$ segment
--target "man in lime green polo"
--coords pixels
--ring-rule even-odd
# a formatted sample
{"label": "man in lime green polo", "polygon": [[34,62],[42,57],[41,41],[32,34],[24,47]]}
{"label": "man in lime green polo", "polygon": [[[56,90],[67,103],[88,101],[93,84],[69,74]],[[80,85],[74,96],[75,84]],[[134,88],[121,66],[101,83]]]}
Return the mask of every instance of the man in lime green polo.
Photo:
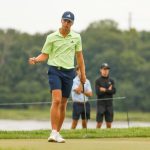
{"label": "man in lime green polo", "polygon": [[50,113],[51,122],[52,130],[48,139],[49,142],[55,142],[64,143],[65,141],[61,136],[59,132],[63,123],[65,117],[65,113],[67,104],[67,100],[70,95],[71,90],[73,82],[73,78],[75,77],[74,63],[74,59],[76,56],[77,65],[79,66],[81,73],[81,82],[84,84],[86,80],[85,68],[83,55],[82,52],[82,44],[80,34],[71,31],[71,26],[73,25],[74,21],[74,15],[71,11],[67,11],[63,13],[61,20],[61,24],[62,24],[61,28],[57,31],[47,36],[47,38],[40,55],[36,57],[29,58],[29,64],[35,64],[38,62],[42,62],[48,59],[47,63],[49,66],[48,75],[49,79],[50,91],[52,95],[52,103]]}

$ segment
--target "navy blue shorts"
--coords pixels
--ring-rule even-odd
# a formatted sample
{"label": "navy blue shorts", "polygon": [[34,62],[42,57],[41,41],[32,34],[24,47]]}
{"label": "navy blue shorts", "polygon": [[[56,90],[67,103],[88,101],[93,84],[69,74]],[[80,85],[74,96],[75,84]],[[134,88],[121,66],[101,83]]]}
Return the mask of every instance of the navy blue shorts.
{"label": "navy blue shorts", "polygon": [[67,69],[59,67],[51,66],[49,66],[48,75],[49,82],[50,88],[51,91],[56,89],[60,89],[62,92],[62,96],[68,98],[69,98],[73,83],[73,80],[75,76],[75,72],[74,68],[72,69]]}
{"label": "navy blue shorts", "polygon": [[[76,120],[80,120],[79,119],[81,115],[81,119],[84,120],[85,118],[84,103],[73,102],[73,108],[72,119]],[[86,102],[86,119],[90,119],[90,106],[89,102]]]}

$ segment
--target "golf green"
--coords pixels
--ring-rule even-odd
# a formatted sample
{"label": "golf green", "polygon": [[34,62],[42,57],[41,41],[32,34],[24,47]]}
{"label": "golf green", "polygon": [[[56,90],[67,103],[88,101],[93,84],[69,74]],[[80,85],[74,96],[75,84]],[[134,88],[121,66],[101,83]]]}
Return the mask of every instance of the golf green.
{"label": "golf green", "polygon": [[66,143],[50,143],[45,139],[4,139],[0,140],[0,150],[51,150],[49,149],[54,150],[150,150],[150,138],[103,138],[99,139],[68,139],[67,138]]}

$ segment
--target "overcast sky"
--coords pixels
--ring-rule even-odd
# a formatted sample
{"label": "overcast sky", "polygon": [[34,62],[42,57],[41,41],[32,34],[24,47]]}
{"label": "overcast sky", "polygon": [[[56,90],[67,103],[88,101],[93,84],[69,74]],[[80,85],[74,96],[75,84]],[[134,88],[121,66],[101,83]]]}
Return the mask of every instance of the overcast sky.
{"label": "overcast sky", "polygon": [[150,0],[0,0],[0,28],[5,29],[9,28],[13,28],[23,32],[34,33],[38,32],[42,33],[46,32],[50,30],[55,30],[60,27],[60,20],[63,12],[67,10],[72,11],[75,15],[75,21],[73,29],[80,32],[80,31],[85,29],[91,22],[100,20],[105,19],[112,19],[119,23],[119,28],[124,29],[128,29],[129,25],[128,24],[128,17],[129,12],[132,12],[132,26],[139,30],[145,30],[150,31]]}

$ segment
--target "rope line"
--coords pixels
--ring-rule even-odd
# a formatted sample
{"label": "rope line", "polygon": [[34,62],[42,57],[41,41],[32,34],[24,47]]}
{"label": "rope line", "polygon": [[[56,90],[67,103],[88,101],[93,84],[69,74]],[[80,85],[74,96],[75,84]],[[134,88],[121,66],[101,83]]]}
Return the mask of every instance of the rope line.
{"label": "rope line", "polygon": [[[0,103],[0,106],[5,106],[18,105],[35,105],[46,104],[50,104],[53,102],[49,101],[51,102],[32,102],[18,103]],[[110,98],[96,99],[88,99],[88,102],[98,101],[102,101],[115,100],[119,100],[126,99],[126,97],[113,97],[115,98]],[[73,100],[69,98],[68,101],[68,103],[72,103],[74,102],[70,100]]]}

